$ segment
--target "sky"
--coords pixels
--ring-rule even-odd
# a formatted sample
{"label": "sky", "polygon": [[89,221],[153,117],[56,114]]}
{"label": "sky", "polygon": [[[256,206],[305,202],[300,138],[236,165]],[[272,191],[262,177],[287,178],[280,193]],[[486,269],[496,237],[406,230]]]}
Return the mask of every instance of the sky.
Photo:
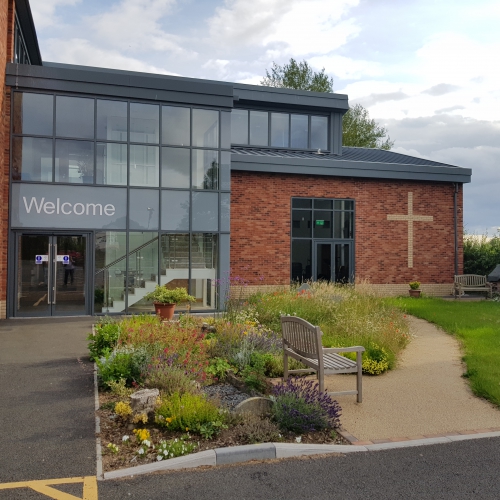
{"label": "sky", "polygon": [[334,91],[348,95],[350,104],[361,103],[378,123],[386,127],[394,145],[394,151],[472,169],[472,183],[464,185],[464,227],[468,234],[500,234],[500,68],[498,62],[499,48],[500,1],[482,0],[239,0],[30,0],[42,57],[46,61],[255,84],[259,84],[272,63],[285,64],[292,57],[299,61],[306,60],[317,72],[323,68],[334,80]]}

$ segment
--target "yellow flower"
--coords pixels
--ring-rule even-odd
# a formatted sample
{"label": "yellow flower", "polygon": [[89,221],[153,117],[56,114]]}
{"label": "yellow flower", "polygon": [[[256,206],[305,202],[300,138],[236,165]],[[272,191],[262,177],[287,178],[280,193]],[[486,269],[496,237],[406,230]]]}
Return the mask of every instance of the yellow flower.
{"label": "yellow flower", "polygon": [[189,428],[187,427],[185,429],[187,433],[189,430]]}
{"label": "yellow flower", "polygon": [[120,416],[120,417],[125,418],[132,414],[132,410],[130,405],[127,403],[121,402],[119,402],[115,404],[115,413]]}
{"label": "yellow flower", "polygon": [[168,423],[171,423],[173,419],[169,417],[165,419]]}

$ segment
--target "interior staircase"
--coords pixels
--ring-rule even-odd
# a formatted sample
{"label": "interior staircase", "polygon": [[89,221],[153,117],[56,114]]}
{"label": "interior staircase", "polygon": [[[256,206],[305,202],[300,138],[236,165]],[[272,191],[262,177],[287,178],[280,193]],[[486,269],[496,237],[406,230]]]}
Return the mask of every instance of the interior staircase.
{"label": "interior staircase", "polygon": [[[189,274],[189,236],[172,234],[162,239],[161,252],[162,269],[160,276],[151,273],[146,279],[140,270],[129,270],[128,289],[128,307],[132,306],[140,301],[149,293],[153,291],[158,283],[163,286],[175,280],[187,281]],[[212,254],[205,253],[195,245],[191,245],[191,280],[216,280],[216,269],[212,266],[213,258]],[[126,306],[125,294],[123,291],[120,298],[113,299],[108,296],[107,305],[103,306],[102,312],[109,313],[123,312]],[[201,299],[203,306],[213,308],[216,304],[208,303],[210,300],[205,287],[201,287]],[[130,253],[140,257],[140,252],[152,244],[157,244],[158,236]],[[123,256],[97,272],[99,273],[110,268],[121,260],[125,260],[127,256]],[[123,276],[124,284],[128,282],[124,271],[119,277]],[[212,248],[212,245],[201,245],[201,248]],[[210,294],[212,302],[214,295]]]}

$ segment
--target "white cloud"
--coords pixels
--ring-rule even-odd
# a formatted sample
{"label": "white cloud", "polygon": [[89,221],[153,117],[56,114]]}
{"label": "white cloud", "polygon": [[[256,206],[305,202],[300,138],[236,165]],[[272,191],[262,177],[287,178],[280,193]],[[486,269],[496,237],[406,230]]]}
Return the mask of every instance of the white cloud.
{"label": "white cloud", "polygon": [[38,30],[43,28],[55,26],[58,22],[58,18],[55,14],[57,8],[61,6],[73,6],[81,2],[81,0],[31,0],[30,5],[36,29]]}
{"label": "white cloud", "polygon": [[371,78],[381,76],[384,74],[382,66],[379,62],[359,59],[353,59],[334,54],[328,55],[315,56],[309,59],[310,64],[314,67],[319,68],[324,68],[327,73],[335,76],[341,79],[345,79],[358,80],[362,78]]}
{"label": "white cloud", "polygon": [[176,74],[163,68],[151,65],[141,60],[125,56],[117,51],[102,49],[91,44],[88,40],[75,38],[66,41],[62,46],[59,39],[52,39],[47,41],[48,55],[48,59],[55,61],[59,61],[68,64],[73,64],[108,68],[151,73],[175,75]]}
{"label": "white cloud", "polygon": [[360,0],[257,0],[250,2],[246,0],[226,0],[224,7],[218,7],[214,16],[208,20],[211,43],[220,46],[228,46],[232,48],[251,45],[263,47],[276,51],[274,55],[298,57],[313,54],[327,54],[345,43],[348,38],[357,34],[359,30],[352,20],[341,21],[342,16],[353,6],[357,5]]}

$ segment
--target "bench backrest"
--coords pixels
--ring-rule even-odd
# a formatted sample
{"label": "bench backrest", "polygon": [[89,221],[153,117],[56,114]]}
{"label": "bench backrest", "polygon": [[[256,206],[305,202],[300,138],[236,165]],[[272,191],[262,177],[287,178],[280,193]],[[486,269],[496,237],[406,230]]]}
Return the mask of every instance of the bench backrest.
{"label": "bench backrest", "polygon": [[463,286],[480,286],[486,284],[486,275],[467,274],[465,275],[455,275],[455,284],[459,284]]}
{"label": "bench backrest", "polygon": [[321,337],[322,333],[319,327],[313,325],[301,318],[290,316],[281,316],[282,334],[284,346],[288,347],[300,355],[308,358],[319,359],[322,348]]}

